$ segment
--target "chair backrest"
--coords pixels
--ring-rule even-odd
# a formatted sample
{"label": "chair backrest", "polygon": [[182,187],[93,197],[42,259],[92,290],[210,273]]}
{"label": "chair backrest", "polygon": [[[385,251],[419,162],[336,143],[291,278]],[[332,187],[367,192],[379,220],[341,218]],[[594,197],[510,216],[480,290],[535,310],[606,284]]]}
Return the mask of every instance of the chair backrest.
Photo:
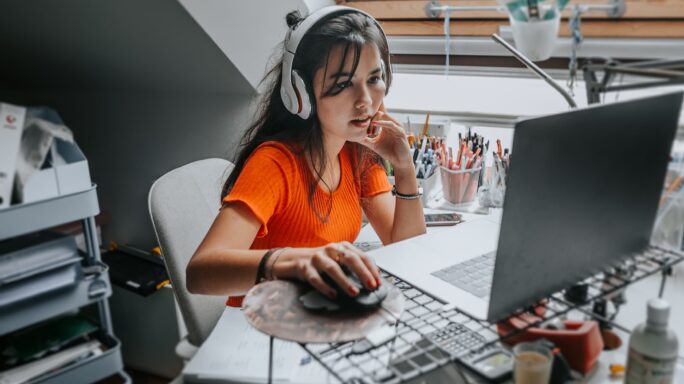
{"label": "chair backrest", "polygon": [[157,180],[150,189],[148,197],[149,212],[154,229],[179,306],[188,331],[188,341],[192,344],[198,346],[207,338],[224,310],[226,297],[195,295],[189,293],[186,288],[186,267],[190,259],[207,232],[220,209],[220,195],[222,186],[233,167],[231,162],[221,159],[205,159],[188,164],[168,172]]}

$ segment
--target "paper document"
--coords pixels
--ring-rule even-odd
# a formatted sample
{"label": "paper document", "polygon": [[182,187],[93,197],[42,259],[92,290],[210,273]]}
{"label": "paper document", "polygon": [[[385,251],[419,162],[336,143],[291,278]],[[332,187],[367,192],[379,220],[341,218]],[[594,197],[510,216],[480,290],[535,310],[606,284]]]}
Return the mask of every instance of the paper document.
{"label": "paper document", "polygon": [[75,284],[77,277],[77,268],[73,266],[67,266],[55,270],[48,273],[44,273],[21,282],[3,286],[0,290],[0,308],[10,304],[62,288]]}
{"label": "paper document", "polygon": [[0,384],[18,384],[27,382],[46,373],[59,368],[76,361],[93,353],[101,354],[101,342],[94,340],[74,346],[44,358],[6,371],[0,372]]}
{"label": "paper document", "polygon": [[[210,335],[183,371],[184,380],[189,383],[213,382],[232,383],[266,383],[268,377],[269,337],[261,333],[248,324],[241,309],[227,307]],[[325,383],[327,374],[317,361],[309,361],[307,352],[298,344],[275,339],[273,346],[273,383]],[[304,365],[299,366],[304,361]]]}

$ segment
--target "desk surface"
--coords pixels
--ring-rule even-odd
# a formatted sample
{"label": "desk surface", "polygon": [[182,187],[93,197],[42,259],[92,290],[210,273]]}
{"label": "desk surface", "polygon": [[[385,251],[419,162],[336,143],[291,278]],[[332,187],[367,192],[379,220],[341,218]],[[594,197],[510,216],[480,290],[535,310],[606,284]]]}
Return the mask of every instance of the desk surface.
{"label": "desk surface", "polygon": [[[196,374],[205,368],[207,375],[199,375],[213,382],[222,377],[232,377],[236,373],[210,356],[220,355],[227,356],[234,355],[253,360],[262,360],[261,364],[252,365],[251,380],[243,376],[240,381],[251,382],[264,382],[266,377],[265,363],[268,356],[267,337],[254,330],[243,329],[247,337],[257,340],[250,348],[245,348],[244,342],[233,337],[228,337],[227,334],[234,334],[235,327],[243,327],[240,312],[233,309],[227,309],[211,335],[185,369],[184,374],[190,369],[194,371],[195,383],[200,377]],[[276,350],[276,377],[298,383],[337,382],[315,361],[300,366],[301,361],[307,361],[298,345],[281,341]],[[627,290],[627,302],[621,309],[616,321],[621,325],[629,329],[644,321],[646,312],[646,300],[657,296],[660,283],[660,275],[654,275],[630,286]],[[675,267],[673,276],[669,277],[664,296],[672,305],[670,325],[678,335],[681,342],[684,342],[684,304],[684,262]],[[584,382],[591,383],[621,382],[621,379],[609,379],[608,366],[613,363],[625,364],[628,339],[628,335],[623,334],[623,346],[618,350],[602,353],[597,367],[585,378]],[[380,241],[369,226],[365,226],[356,241],[375,244]],[[676,383],[684,383],[684,354],[681,349]],[[466,220],[478,220],[485,216],[479,215],[464,214]],[[500,217],[500,210],[495,210],[488,217]],[[429,232],[440,231],[445,227],[430,227]],[[284,369],[288,364],[295,367],[289,369]],[[278,352],[282,355],[279,361]],[[246,352],[253,356],[245,356]]]}

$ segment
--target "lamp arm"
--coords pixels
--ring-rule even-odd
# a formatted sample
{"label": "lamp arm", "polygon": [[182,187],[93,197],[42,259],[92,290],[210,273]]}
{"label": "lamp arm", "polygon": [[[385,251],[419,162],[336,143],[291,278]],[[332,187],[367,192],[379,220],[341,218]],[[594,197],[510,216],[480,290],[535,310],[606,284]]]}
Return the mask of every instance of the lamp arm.
{"label": "lamp arm", "polygon": [[521,62],[534,72],[538,76],[559,92],[565,99],[571,108],[577,108],[577,104],[568,92],[551,78],[548,74],[508,43],[497,34],[492,34],[492,39],[496,41],[509,51]]}

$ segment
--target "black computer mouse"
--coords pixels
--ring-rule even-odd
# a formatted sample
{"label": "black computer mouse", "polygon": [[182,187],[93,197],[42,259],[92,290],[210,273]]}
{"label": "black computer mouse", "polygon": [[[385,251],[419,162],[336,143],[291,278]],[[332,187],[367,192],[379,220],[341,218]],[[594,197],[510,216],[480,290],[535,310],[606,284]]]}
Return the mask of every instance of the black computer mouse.
{"label": "black computer mouse", "polygon": [[389,290],[388,283],[381,284],[378,288],[371,290],[366,289],[357,276],[352,271],[345,267],[341,267],[348,279],[358,288],[359,294],[353,297],[349,295],[345,289],[338,285],[336,281],[327,274],[323,272],[321,274],[323,280],[337,292],[337,297],[334,301],[344,308],[360,310],[370,310],[379,307],[388,294]]}

